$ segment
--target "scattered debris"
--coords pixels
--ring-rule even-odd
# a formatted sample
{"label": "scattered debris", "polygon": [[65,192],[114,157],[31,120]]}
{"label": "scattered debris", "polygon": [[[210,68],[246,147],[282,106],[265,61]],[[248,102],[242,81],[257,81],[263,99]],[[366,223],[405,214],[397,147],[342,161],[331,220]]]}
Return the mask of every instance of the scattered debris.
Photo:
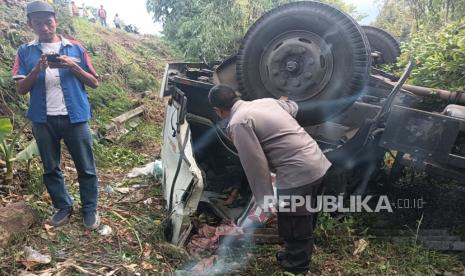
{"label": "scattered debris", "polygon": [[145,257],[149,257],[151,254],[153,249],[151,244],[147,243],[144,244],[143,255]]}
{"label": "scattered debris", "polygon": [[[138,107],[120,115],[112,119],[111,118],[112,123],[106,126],[106,129],[104,138],[109,141],[116,142],[120,139],[125,135],[131,131],[125,128],[125,123],[138,117],[142,116],[145,110],[144,104]],[[130,129],[134,129],[139,123],[133,122],[135,123],[129,125]]]}
{"label": "scattered debris", "polygon": [[361,240],[355,241],[355,249],[353,253],[353,256],[357,258],[359,257],[362,252],[366,249],[369,243],[365,240],[363,239],[359,239]]}
{"label": "scattered debris", "polygon": [[25,245],[23,253],[23,258],[20,259],[20,262],[29,269],[35,266],[42,264],[47,264],[51,262],[51,256],[47,255],[44,255],[35,250],[31,247]]}
{"label": "scattered debris", "polygon": [[162,161],[160,160],[156,160],[155,163],[154,167],[153,174],[155,178],[155,180],[161,180],[162,176],[163,169],[162,168]]}
{"label": "scattered debris", "polygon": [[135,178],[140,176],[144,176],[153,174],[155,163],[156,162],[151,162],[143,167],[135,168],[134,168],[128,173],[127,177],[130,178]]}
{"label": "scattered debris", "polygon": [[115,192],[114,191],[113,187],[112,187],[109,185],[108,185],[104,187],[103,192],[110,194]]}
{"label": "scattered debris", "polygon": [[141,263],[142,269],[147,270],[153,270],[154,268],[155,267],[151,264],[145,261],[144,261]]}
{"label": "scattered debris", "polygon": [[137,97],[144,98],[153,94],[153,92],[149,90],[142,92],[136,94],[135,96]]}
{"label": "scattered debris", "polygon": [[[18,276],[37,276],[40,274],[37,274],[24,270],[20,270]],[[49,274],[41,274],[39,275],[41,276],[45,276],[52,275],[51,273]]]}
{"label": "scattered debris", "polygon": [[136,268],[139,266],[136,264],[131,264],[129,265],[124,265],[124,268],[128,270],[128,272],[132,273],[132,274],[136,273]]}
{"label": "scattered debris", "polygon": [[146,205],[151,205],[153,203],[153,199],[151,198],[149,198],[145,200],[142,202]]}
{"label": "scattered debris", "polygon": [[[249,212],[246,220],[250,220],[253,224],[253,222],[257,222],[263,225],[271,224],[275,223],[277,218],[276,214],[274,214],[270,212],[266,212],[261,208],[258,206],[254,206]],[[246,223],[243,224],[247,224],[247,221]]]}
{"label": "scattered debris", "polygon": [[142,115],[145,109],[144,105],[143,105],[124,113],[121,115],[110,120],[114,123],[120,125],[126,122],[135,117]]}
{"label": "scattered debris", "polygon": [[57,276],[68,275],[70,274],[68,270],[71,269],[73,269],[85,275],[99,275],[95,273],[94,273],[89,270],[82,267],[77,264],[75,260],[73,260],[69,259],[64,262],[60,263],[57,263],[57,271],[55,275]]}
{"label": "scattered debris", "polygon": [[117,187],[119,188],[114,188],[114,190],[120,193],[125,194],[129,193],[131,190],[131,188],[125,187]]}
{"label": "scattered debris", "polygon": [[147,184],[136,184],[131,186],[133,189],[140,189],[145,188],[151,186]]}
{"label": "scattered debris", "polygon": [[54,237],[52,236],[56,236],[56,234],[57,233],[53,232],[54,227],[50,225],[45,223],[44,226],[44,228],[49,236]]}
{"label": "scattered debris", "polygon": [[108,236],[112,234],[113,232],[112,228],[110,226],[106,225],[102,225],[99,229],[98,231],[100,235],[104,236]]}

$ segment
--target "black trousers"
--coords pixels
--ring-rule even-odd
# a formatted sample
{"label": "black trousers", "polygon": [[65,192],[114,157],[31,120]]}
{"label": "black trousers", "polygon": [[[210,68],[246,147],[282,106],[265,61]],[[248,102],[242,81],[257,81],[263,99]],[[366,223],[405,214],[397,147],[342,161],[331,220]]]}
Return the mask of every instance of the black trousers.
{"label": "black trousers", "polygon": [[[300,273],[305,275],[308,271],[313,250],[314,242],[313,232],[317,222],[318,213],[307,212],[305,206],[292,213],[284,213],[278,212],[278,229],[279,235],[284,243],[284,252],[278,252],[276,256],[279,264],[283,270],[296,274]],[[323,194],[323,178],[314,182],[298,188],[285,190],[278,190],[278,197],[283,195],[290,196],[298,195],[299,196],[310,196],[312,208],[316,208],[316,196]]]}

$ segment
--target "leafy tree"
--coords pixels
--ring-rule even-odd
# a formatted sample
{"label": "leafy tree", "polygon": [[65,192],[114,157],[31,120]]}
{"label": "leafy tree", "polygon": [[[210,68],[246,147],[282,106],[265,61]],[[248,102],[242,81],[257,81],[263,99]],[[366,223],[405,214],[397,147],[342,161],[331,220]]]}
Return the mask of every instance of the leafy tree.
{"label": "leafy tree", "polygon": [[[147,0],[147,10],[153,14],[153,20],[163,22],[163,33],[166,39],[179,48],[187,59],[196,60],[201,56],[208,60],[213,60],[218,59],[236,52],[242,38],[250,25],[254,23],[263,13],[270,9],[285,3],[292,2],[296,0],[218,0],[214,1],[208,0]],[[356,12],[355,6],[347,4],[342,0],[326,0],[323,1],[339,7],[343,10],[350,13],[357,18],[361,18],[364,16]]]}
{"label": "leafy tree", "polygon": [[398,3],[404,0],[384,0],[381,4],[380,12],[373,25],[387,31],[388,32],[403,41],[407,40],[415,24],[415,19],[412,17],[410,8],[404,5]]}
{"label": "leafy tree", "polygon": [[382,0],[381,5],[381,10],[375,25],[401,38],[402,44],[402,54],[397,65],[398,68],[403,68],[411,58],[415,59],[417,64],[411,75],[410,81],[415,84],[435,88],[449,89],[455,91],[465,91],[465,79],[463,75],[465,68],[465,22],[462,18],[465,14],[465,0]]}
{"label": "leafy tree", "polygon": [[415,84],[436,88],[449,89],[455,91],[465,91],[465,79],[464,75],[465,69],[465,19],[445,26],[436,34],[429,32],[421,31],[413,34],[409,42],[404,44],[402,47],[403,52],[399,60],[399,64],[401,67],[405,66],[410,58],[414,58],[417,64],[412,73],[410,80]]}
{"label": "leafy tree", "polygon": [[422,29],[427,29],[432,32],[438,30],[446,24],[460,19],[465,16],[465,0],[380,0],[380,13],[377,18],[374,25],[384,29],[404,40],[407,38],[410,33],[416,32]]}

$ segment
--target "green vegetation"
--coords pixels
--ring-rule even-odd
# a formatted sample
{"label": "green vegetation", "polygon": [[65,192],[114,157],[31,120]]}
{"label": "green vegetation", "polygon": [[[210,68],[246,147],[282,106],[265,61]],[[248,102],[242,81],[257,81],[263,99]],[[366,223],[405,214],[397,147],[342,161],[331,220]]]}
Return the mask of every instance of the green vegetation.
{"label": "green vegetation", "polygon": [[465,0],[460,0],[384,0],[380,1],[381,11],[375,22],[375,25],[399,37],[404,41],[409,39],[409,35],[417,32],[421,30],[425,30],[434,31],[447,24],[452,22],[461,20],[465,15]]}
{"label": "green vegetation", "polygon": [[[363,214],[351,215],[338,220],[324,213],[320,218],[315,237],[316,245],[312,259],[311,268],[312,275],[426,275],[463,275],[465,268],[463,264],[463,256],[446,254],[425,249],[412,242],[394,243],[384,241],[368,235],[363,227],[365,218]],[[275,259],[276,252],[282,249],[280,245],[264,245],[237,247],[231,246],[224,255],[225,263],[235,263],[245,254],[249,257],[245,263],[246,270],[233,275],[282,275]],[[359,244],[367,242],[365,249],[354,254]]]}
{"label": "green vegetation", "polygon": [[[191,1],[177,0],[147,0],[147,9],[153,13],[154,20],[163,22],[163,32],[167,40],[174,46],[180,49],[185,59],[192,60],[199,60],[201,56],[208,61],[216,60],[235,53],[238,49],[241,40],[247,30],[263,13],[272,8],[276,7],[285,3],[294,2],[294,0],[237,0],[239,1],[225,0],[214,1],[206,0],[195,0]],[[325,0],[322,1],[336,6],[358,18],[362,18],[364,16],[357,13],[354,5],[347,4],[342,0]]]}
{"label": "green vegetation", "polygon": [[399,67],[407,64],[409,58],[415,58],[417,65],[412,74],[410,81],[415,84],[436,88],[449,89],[455,91],[465,91],[465,78],[463,73],[465,70],[465,21],[461,20],[447,25],[443,27],[435,34],[427,31],[423,31],[412,34],[410,41],[402,46],[403,53],[399,61]]}
{"label": "green vegetation", "polygon": [[[89,97],[93,110],[92,128],[98,130],[104,129],[112,118],[144,103],[162,108],[159,104],[137,98],[135,94],[146,91],[158,91],[159,83],[167,59],[171,57],[170,51],[164,43],[154,36],[130,36],[123,31],[105,29],[97,24],[93,24],[83,19],[72,19],[62,7],[57,4],[56,8],[59,22],[59,33],[81,42],[90,54],[92,62],[100,76],[100,86],[96,89],[88,89]],[[0,13],[0,25],[7,28],[7,36],[0,35],[0,51],[2,55],[0,62],[0,115],[6,115],[15,119],[15,125],[27,125],[27,120],[23,117],[28,105],[28,96],[20,96],[16,94],[15,85],[11,77],[11,72],[17,47],[21,44],[30,41],[34,37],[27,26],[23,12],[19,6],[2,4],[2,9]],[[105,167],[122,166],[129,168],[143,163],[154,156],[149,156],[141,150],[132,150],[127,147],[130,143],[124,143],[113,145],[103,145],[96,141],[95,146],[97,162]],[[135,132],[141,132],[148,145],[159,141],[158,139],[148,142],[147,133],[153,132],[153,128],[138,128]],[[24,148],[29,142],[27,138],[21,138],[21,143],[25,143]],[[9,18],[14,18],[18,20],[13,24],[14,20],[2,20]],[[156,125],[152,122],[141,125]],[[140,136],[139,134],[132,134],[134,138]],[[162,113],[159,109],[153,112]],[[160,147],[151,147],[155,149]]]}
{"label": "green vegetation", "polygon": [[13,133],[13,126],[9,118],[0,118],[0,157],[3,158],[6,164],[6,171],[5,180],[8,185],[12,184],[14,175],[13,166],[15,162],[20,161],[28,161],[28,171],[29,169],[31,160],[38,154],[38,149],[37,145],[35,141],[33,141],[26,147],[21,151],[17,153],[16,151],[17,143],[23,131],[25,126],[15,133]]}
{"label": "green vegetation", "polygon": [[[146,266],[153,266],[152,273],[170,271],[170,265],[164,255],[168,252],[167,258],[178,255],[162,248],[165,244],[161,243],[162,237],[161,222],[165,216],[161,206],[159,183],[150,178],[139,178],[127,180],[125,176],[132,168],[152,161],[159,156],[161,140],[161,121],[163,117],[163,102],[156,97],[165,65],[172,55],[170,49],[155,36],[129,35],[122,31],[107,29],[79,18],[72,18],[58,5],[59,33],[82,43],[89,53],[91,60],[99,75],[100,86],[96,89],[87,89],[93,110],[91,125],[95,135],[94,148],[101,186],[99,205],[103,222],[112,228],[112,236],[103,236],[98,233],[85,232],[80,226],[82,217],[76,213],[69,225],[59,229],[45,230],[44,223],[54,210],[42,180],[42,167],[38,158],[33,162],[19,162],[13,167],[15,190],[10,191],[9,200],[26,200],[38,214],[39,223],[27,232],[18,235],[7,249],[0,252],[0,275],[17,275],[25,267],[18,259],[25,244],[52,256],[52,265],[36,266],[35,270],[51,269],[69,258],[78,262],[99,258],[99,262],[113,264],[109,268],[117,269],[121,273],[134,274],[135,269],[143,271],[140,264],[144,261]],[[29,158],[34,144],[28,147],[32,137],[28,121],[24,116],[28,103],[28,96],[21,96],[16,93],[11,71],[17,47],[34,38],[26,24],[20,1],[9,4],[0,3],[0,25],[5,32],[0,34],[0,116],[10,117],[0,120],[0,138],[4,138],[12,156],[21,149],[27,149],[15,159]],[[146,106],[146,111],[129,133],[116,142],[111,143],[102,138],[102,132],[114,117],[142,104]],[[79,191],[76,172],[68,152],[64,150],[62,157],[62,168],[69,191],[79,209]],[[142,202],[149,198],[159,203],[148,206]],[[78,275],[75,269],[69,268],[65,275]],[[12,141],[11,133],[17,134],[17,142]],[[112,187],[113,191],[105,192],[104,187]],[[116,191],[120,184],[123,190]],[[137,184],[143,188],[132,188]],[[27,126],[22,131],[19,126]],[[136,262],[139,268],[131,265]],[[9,123],[14,117],[14,124]],[[0,159],[6,158],[0,154]]]}
{"label": "green vegetation", "polygon": [[[131,94],[149,90],[154,91],[158,91],[159,84],[158,81],[163,72],[166,59],[170,57],[168,48],[154,37],[150,36],[139,37],[136,39],[128,39],[128,35],[124,32],[119,30],[114,30],[110,31],[103,28],[96,24],[92,24],[83,19],[75,19],[74,27],[76,34],[76,39],[80,41],[86,46],[91,57],[92,62],[102,79],[101,84],[97,89],[89,89],[89,97],[93,106],[95,121],[99,127],[103,126],[108,123],[110,119],[130,109],[138,104]],[[101,34],[96,37],[96,33]]]}
{"label": "green vegetation", "polygon": [[409,81],[414,84],[435,88],[449,89],[455,91],[465,91],[465,79],[463,75],[465,60],[465,22],[463,18],[465,14],[465,0],[439,0],[435,1],[423,0],[405,0],[399,1],[383,0],[381,4],[382,8],[380,14],[376,20],[375,25],[386,30],[402,40],[402,54],[396,67],[400,71],[412,58],[417,62],[416,66]]}
{"label": "green vegetation", "polygon": [[117,167],[129,169],[138,166],[142,165],[147,162],[146,158],[130,149],[121,146],[113,145],[105,145],[96,143],[94,147],[94,153],[96,157],[98,167],[106,168]]}
{"label": "green vegetation", "polygon": [[[367,219],[365,214],[357,214],[346,217],[339,221],[324,213],[320,218],[320,224],[316,231],[318,238],[318,245],[319,251],[314,261],[317,267],[323,267],[327,260],[334,260],[334,263],[329,267],[334,269],[332,273],[340,272],[346,275],[362,275],[378,273],[382,275],[434,275],[438,271],[453,273],[461,273],[465,272],[465,268],[458,256],[449,255],[436,252],[425,249],[413,242],[395,243],[386,242],[375,238],[367,234],[366,224],[365,220]],[[367,240],[369,244],[363,252],[359,254],[354,254],[358,241],[363,240]],[[321,275],[332,275],[327,271],[322,271]]]}

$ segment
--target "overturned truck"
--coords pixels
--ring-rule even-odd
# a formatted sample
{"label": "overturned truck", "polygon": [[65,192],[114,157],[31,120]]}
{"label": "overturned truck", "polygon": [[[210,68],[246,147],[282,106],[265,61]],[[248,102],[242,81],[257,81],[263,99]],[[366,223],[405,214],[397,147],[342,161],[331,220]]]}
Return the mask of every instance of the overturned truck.
{"label": "overturned truck", "polygon": [[[233,144],[225,132],[226,123],[221,121],[209,106],[207,96],[210,88],[219,83],[228,84],[241,93],[243,99],[250,100],[259,98],[288,96],[299,104],[298,121],[318,143],[332,163],[330,189],[332,193],[361,194],[366,192],[371,179],[381,169],[386,153],[390,153],[396,158],[385,181],[390,182],[397,180],[405,166],[413,166],[434,174],[439,174],[461,181],[465,180],[465,105],[465,94],[414,86],[404,84],[414,66],[409,64],[401,78],[379,69],[379,65],[395,62],[400,53],[398,42],[389,34],[377,28],[358,25],[354,19],[336,8],[319,2],[307,1],[288,4],[272,10],[261,17],[248,31],[237,54],[216,65],[201,63],[171,63],[167,64],[160,95],[169,98],[166,111],[163,135],[164,142],[162,151],[163,169],[162,188],[170,214],[165,227],[165,237],[174,244],[183,245],[191,232],[199,224],[198,217],[212,223],[226,219],[242,224],[253,205],[253,198]],[[223,192],[232,186],[239,187],[241,196],[232,206],[222,206]],[[443,102],[439,111],[422,106],[424,98],[439,96]]]}

